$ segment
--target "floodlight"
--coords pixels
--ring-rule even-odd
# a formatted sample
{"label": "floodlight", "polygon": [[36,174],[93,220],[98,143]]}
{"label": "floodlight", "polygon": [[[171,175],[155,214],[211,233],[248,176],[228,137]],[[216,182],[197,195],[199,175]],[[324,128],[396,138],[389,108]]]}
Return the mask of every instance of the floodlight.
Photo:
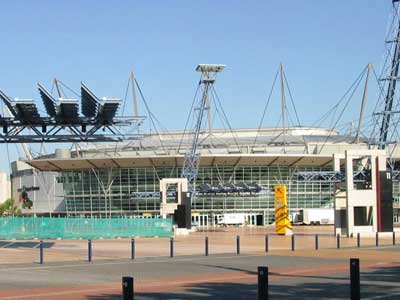
{"label": "floodlight", "polygon": [[223,71],[226,66],[227,65],[217,64],[200,64],[196,67],[196,71],[204,73],[215,72],[219,72]]}

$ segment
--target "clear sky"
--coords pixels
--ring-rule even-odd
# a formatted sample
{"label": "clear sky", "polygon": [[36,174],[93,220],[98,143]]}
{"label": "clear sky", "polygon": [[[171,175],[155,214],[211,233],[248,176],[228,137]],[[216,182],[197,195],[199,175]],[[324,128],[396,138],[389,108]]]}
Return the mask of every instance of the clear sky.
{"label": "clear sky", "polygon": [[[164,125],[170,130],[183,128],[199,77],[193,68],[200,63],[212,63],[227,64],[227,69],[219,76],[216,88],[233,127],[257,127],[279,62],[283,62],[301,120],[304,125],[310,124],[337,101],[369,61],[378,69],[382,61],[385,34],[390,10],[391,0],[328,0],[324,1],[308,0],[286,1],[277,0],[261,1],[200,1],[35,1],[4,1],[1,8],[0,29],[1,34],[0,67],[0,88],[13,97],[39,99],[35,83],[40,82],[50,89],[52,78],[57,77],[79,92],[80,81],[84,81],[100,96],[124,97],[129,71],[133,69],[153,111]],[[8,171],[8,158],[3,154],[0,158],[0,170]],[[15,145],[9,145],[10,159],[17,159],[18,155]],[[350,108],[348,117],[358,114],[358,103],[353,103]],[[265,120],[264,126],[274,126],[277,120],[273,113],[271,118]],[[279,97],[273,97],[271,111],[279,110]],[[0,145],[1,152],[6,154],[6,145]],[[371,94],[369,101],[373,104],[375,95]]]}

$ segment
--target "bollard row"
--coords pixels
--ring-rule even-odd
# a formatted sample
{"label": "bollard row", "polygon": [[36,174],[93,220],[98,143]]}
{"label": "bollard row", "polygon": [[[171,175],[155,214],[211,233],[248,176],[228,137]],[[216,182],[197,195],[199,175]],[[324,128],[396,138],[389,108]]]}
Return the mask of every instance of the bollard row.
{"label": "bollard row", "polygon": [[[358,258],[351,258],[350,261],[350,300],[360,300],[360,262]],[[258,280],[257,295],[257,300],[269,300],[269,270],[267,266],[259,266],[257,269]],[[132,300],[135,298],[134,287],[134,277],[124,276],[126,277],[122,277],[122,300]]]}
{"label": "bollard row", "polygon": [[[87,243],[87,261],[91,263],[93,259],[92,244],[92,240],[88,238]],[[39,263],[44,265],[44,244],[43,240],[40,240],[39,245]],[[136,247],[135,240],[133,237],[130,242],[131,248],[131,260],[134,260],[136,255],[135,251]],[[209,257],[209,238],[205,236],[204,247],[204,255]],[[236,254],[240,256],[241,250],[240,237],[238,234],[236,237]],[[268,253],[270,249],[270,239],[268,234],[266,234],[264,244],[265,248],[265,252]],[[173,258],[174,256],[174,239],[172,236],[170,239],[170,257]],[[296,250],[296,235],[293,234],[291,237],[291,250],[294,251]],[[341,248],[341,239],[340,234],[336,234],[336,248],[339,249]],[[320,246],[319,241],[319,235],[315,233],[315,250],[319,250]],[[357,248],[361,248],[361,236],[358,232],[356,237],[357,241]],[[376,232],[375,237],[375,245],[377,248],[380,244],[379,238],[379,234],[380,233]],[[392,231],[392,245],[395,246],[396,244],[396,233]]]}
{"label": "bollard row", "polygon": [[[358,258],[351,258],[350,261],[350,300],[360,300],[360,262]],[[269,300],[269,281],[268,277],[269,271],[268,267],[264,266],[259,266],[257,270],[258,277],[257,300]]]}

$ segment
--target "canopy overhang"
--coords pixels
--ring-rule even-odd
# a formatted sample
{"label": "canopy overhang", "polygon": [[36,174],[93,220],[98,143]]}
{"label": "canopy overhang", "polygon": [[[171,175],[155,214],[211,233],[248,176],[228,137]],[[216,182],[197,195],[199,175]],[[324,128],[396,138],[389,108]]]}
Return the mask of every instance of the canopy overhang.
{"label": "canopy overhang", "polygon": [[[154,155],[152,156],[112,157],[97,157],[93,158],[89,157],[56,159],[58,158],[47,158],[30,160],[24,161],[34,168],[43,171],[52,171],[57,172],[77,170],[96,169],[125,168],[168,167],[182,167],[184,160],[184,155],[178,155],[158,156]],[[200,167],[215,166],[289,166],[330,167],[333,163],[333,156],[325,155],[299,154],[300,155],[276,154],[237,154],[227,155],[222,154],[220,155],[205,155],[201,156],[200,163]]]}

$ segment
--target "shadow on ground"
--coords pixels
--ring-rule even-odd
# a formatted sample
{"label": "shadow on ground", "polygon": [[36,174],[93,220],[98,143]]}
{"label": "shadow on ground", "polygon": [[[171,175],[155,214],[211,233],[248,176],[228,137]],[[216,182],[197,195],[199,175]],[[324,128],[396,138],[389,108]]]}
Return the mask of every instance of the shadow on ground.
{"label": "shadow on ground", "polygon": [[[0,248],[9,248],[13,249],[20,248],[39,248],[40,242],[41,241],[9,241],[1,240],[0,243]],[[54,243],[52,242],[43,242],[43,247],[46,248],[50,248],[54,246]]]}
{"label": "shadow on ground", "polygon": [[[350,294],[349,277],[345,275],[320,276],[289,276],[275,273],[272,275],[279,277],[270,282],[270,295],[272,299],[278,299],[282,300],[287,299],[293,300],[320,299],[350,299]],[[252,284],[240,283],[215,283],[205,282],[191,285],[187,285],[174,291],[166,292],[151,292],[135,293],[135,299],[148,300],[153,299],[188,300],[199,299],[197,300],[210,299],[228,300],[239,299],[256,299],[257,286],[256,283]],[[394,267],[377,269],[370,272],[361,274],[361,298],[372,298],[390,300],[400,299],[400,268]],[[122,299],[120,294],[87,295],[87,300]]]}

